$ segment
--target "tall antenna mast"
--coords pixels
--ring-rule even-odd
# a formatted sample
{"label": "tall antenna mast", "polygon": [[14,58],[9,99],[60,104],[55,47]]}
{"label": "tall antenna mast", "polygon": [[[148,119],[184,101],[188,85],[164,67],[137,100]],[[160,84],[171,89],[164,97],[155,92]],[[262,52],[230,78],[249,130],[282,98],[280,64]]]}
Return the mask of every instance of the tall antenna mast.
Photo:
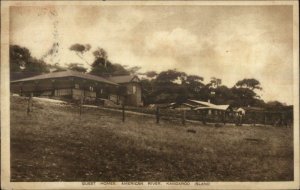
{"label": "tall antenna mast", "polygon": [[47,58],[49,58],[49,61],[52,63],[58,63],[60,62],[60,58],[58,54],[59,50],[59,41],[58,24],[58,17],[57,19],[58,14],[56,10],[54,9],[50,10],[46,10],[49,15],[50,19],[51,17],[53,28],[53,37],[54,41],[51,48],[40,58],[44,61]]}

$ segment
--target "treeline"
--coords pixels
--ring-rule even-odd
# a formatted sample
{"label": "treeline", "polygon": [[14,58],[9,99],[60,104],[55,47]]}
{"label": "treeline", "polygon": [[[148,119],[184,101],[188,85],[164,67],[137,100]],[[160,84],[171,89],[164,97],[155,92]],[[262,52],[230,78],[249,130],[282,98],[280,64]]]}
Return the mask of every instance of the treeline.
{"label": "treeline", "polygon": [[91,66],[90,72],[82,63],[70,63],[65,66],[62,66],[58,63],[52,64],[48,64],[44,61],[45,57],[38,59],[32,56],[30,51],[26,47],[22,47],[17,45],[10,45],[10,71],[13,77],[17,72],[21,75],[36,75],[44,73],[55,72],[63,71],[67,69],[85,73],[87,72],[91,74],[100,76],[107,75],[128,75],[135,71],[137,67],[126,68],[120,64],[116,63],[112,63],[108,58],[107,53],[103,48],[97,48],[93,53],[94,59],[92,63],[89,63],[85,58],[85,54],[89,51],[91,47],[90,45],[74,44],[69,49],[75,53],[75,55]]}
{"label": "treeline", "polygon": [[[102,48],[96,48],[92,53],[90,44],[74,44],[68,49],[90,66],[90,71],[83,64],[75,63],[69,63],[67,66],[63,67],[57,63],[53,65],[47,63],[42,59],[38,59],[33,57],[27,48],[16,45],[10,45],[10,70],[12,79],[22,78],[44,73],[63,71],[68,69],[80,72],[101,76],[111,75],[109,76],[136,74],[140,75],[143,93],[142,98],[145,104],[177,102],[182,102],[189,98],[206,101],[210,101],[216,104],[229,104],[235,107],[246,106],[265,107],[263,108],[280,109],[286,106],[283,103],[276,101],[265,103],[257,93],[262,90],[260,82],[253,78],[244,79],[237,81],[233,87],[228,87],[222,84],[222,80],[214,77],[206,84],[204,82],[204,78],[197,75],[191,75],[175,70],[169,70],[158,73],[154,71],[150,71],[145,73],[137,72],[142,68],[138,67],[129,67],[116,63],[112,63],[108,58],[107,52]],[[93,60],[91,63],[87,61],[85,57],[88,52],[93,54]]]}
{"label": "treeline", "polygon": [[141,82],[143,89],[142,97],[145,104],[177,102],[183,102],[187,99],[193,99],[205,101],[209,101],[215,104],[228,104],[234,107],[249,107],[247,106],[264,108],[275,111],[290,109],[287,105],[278,101],[265,102],[258,94],[262,89],[260,82],[253,78],[248,78],[237,81],[233,87],[228,87],[222,84],[222,80],[218,78],[212,77],[208,83],[204,83],[204,78],[196,75],[191,75],[175,70],[167,70],[159,73],[152,71],[144,73],[142,74],[146,77],[142,77]]}
{"label": "treeline", "polygon": [[260,98],[255,91],[261,89],[259,81],[255,79],[245,79],[238,81],[234,87],[230,88],[222,84],[221,79],[215,78],[211,78],[210,82],[204,85],[203,77],[195,75],[189,75],[185,73],[174,70],[169,70],[158,73],[153,79],[142,79],[142,85],[146,91],[143,94],[145,103],[150,103],[157,102],[155,103],[174,102],[180,102],[184,101],[189,98],[206,101],[210,100],[212,102],[216,104],[229,104],[235,106],[261,106],[264,102]]}

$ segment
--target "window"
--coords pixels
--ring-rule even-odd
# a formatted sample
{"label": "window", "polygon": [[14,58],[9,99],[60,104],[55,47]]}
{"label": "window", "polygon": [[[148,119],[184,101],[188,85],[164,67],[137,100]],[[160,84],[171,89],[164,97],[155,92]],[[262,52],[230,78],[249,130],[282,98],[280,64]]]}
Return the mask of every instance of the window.
{"label": "window", "polygon": [[134,94],[136,94],[136,87],[137,86],[133,85],[132,92]]}
{"label": "window", "polygon": [[91,85],[89,88],[90,91],[94,91],[94,89]]}
{"label": "window", "polygon": [[75,84],[75,89],[79,89],[79,84]]}

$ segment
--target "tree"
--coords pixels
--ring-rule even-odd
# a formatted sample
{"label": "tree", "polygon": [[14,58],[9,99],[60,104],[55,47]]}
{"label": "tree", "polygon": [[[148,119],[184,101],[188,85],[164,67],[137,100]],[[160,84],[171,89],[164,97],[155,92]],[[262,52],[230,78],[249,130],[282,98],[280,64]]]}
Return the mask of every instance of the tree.
{"label": "tree", "polygon": [[250,79],[245,79],[238,81],[232,89],[231,89],[233,94],[235,95],[235,104],[238,106],[248,106],[261,105],[264,103],[260,101],[260,97],[256,94],[255,90],[262,90],[262,86],[261,88],[260,83],[258,80],[252,78]]}
{"label": "tree", "polygon": [[143,74],[147,76],[145,77],[152,78],[153,78],[157,76],[158,75],[157,72],[153,71],[149,71]]}
{"label": "tree", "polygon": [[203,77],[202,77],[195,75],[188,75],[186,79],[186,83],[189,91],[193,94],[194,94],[194,97],[198,97],[197,96],[200,91],[204,86],[203,81]]}
{"label": "tree", "polygon": [[72,51],[73,51],[83,54],[85,52],[90,50],[91,46],[88,44],[85,45],[76,43],[77,44],[73,44],[69,49]]}
{"label": "tree", "polygon": [[26,73],[30,73],[33,75],[50,72],[49,71],[49,65],[48,65],[43,61],[32,57],[30,52],[26,47],[22,47],[17,45],[10,45],[10,72],[13,73],[17,72]]}
{"label": "tree", "polygon": [[[100,58],[97,59],[92,63],[91,68],[90,74],[101,76],[107,74],[109,74],[109,72],[108,68],[104,66],[104,59]],[[111,66],[111,63],[109,62],[108,61],[107,65]]]}
{"label": "tree", "polygon": [[241,88],[247,88],[251,90],[255,90],[256,89],[258,90],[262,90],[262,87],[260,86],[260,82],[257,80],[253,78],[249,79],[245,79],[238,81],[235,85],[236,87]]}
{"label": "tree", "polygon": [[140,80],[141,85],[143,92],[145,92],[147,94],[151,93],[153,90],[153,80],[151,80],[143,78],[143,79]]}
{"label": "tree", "polygon": [[183,102],[189,98],[200,98],[202,88],[204,88],[203,77],[195,75],[187,75],[186,73],[178,71],[173,69],[174,70],[169,70],[158,73],[151,71],[143,74],[149,77],[141,80],[142,85],[143,89],[143,99],[145,104],[156,103],[178,102],[177,103]]}
{"label": "tree", "polygon": [[142,68],[138,66],[134,66],[126,69],[131,75],[135,75],[139,73],[136,73]]}
{"label": "tree", "polygon": [[76,44],[71,45],[69,49],[72,51],[74,51],[78,57],[84,61],[88,64],[90,63],[84,58],[84,53],[90,50],[91,49],[91,45],[87,44],[84,44],[86,45],[76,43]]}
{"label": "tree", "polygon": [[187,76],[186,73],[177,71],[175,70],[166,70],[168,71],[164,71],[158,74],[158,76],[156,78],[156,82],[161,83],[169,84],[182,83],[185,81]]}
{"label": "tree", "polygon": [[93,54],[95,58],[95,60],[96,60],[100,61],[101,59],[101,63],[105,66],[103,67],[107,67],[107,63],[108,55],[106,51],[102,48],[98,47],[97,50],[94,51]]}
{"label": "tree", "polygon": [[112,64],[108,59],[105,66],[104,61],[104,59],[100,58],[98,58],[93,62],[92,67],[90,73],[91,74],[100,76],[107,75],[113,75],[111,76],[118,75],[128,75],[130,74],[122,65],[118,64]]}
{"label": "tree", "polygon": [[253,106],[256,98],[257,99],[258,98],[255,92],[252,90],[248,88],[240,88],[234,87],[231,89],[233,94],[235,95],[235,105],[238,106]]}
{"label": "tree", "polygon": [[31,58],[31,54],[29,50],[27,48],[16,45],[10,45],[10,52],[9,50],[10,56],[10,72],[19,72],[23,70]]}
{"label": "tree", "polygon": [[130,72],[120,64],[114,63],[116,64],[111,64],[111,73],[113,76],[122,75],[130,75]]}
{"label": "tree", "polygon": [[140,82],[142,89],[142,98],[144,105],[148,105],[155,102],[154,87],[154,83],[155,79],[151,79],[143,78],[140,81]]}
{"label": "tree", "polygon": [[[264,101],[257,95],[256,91],[261,89],[260,82],[255,79],[244,79],[237,82],[234,87],[230,88],[222,84],[222,80],[213,76],[208,84],[203,84],[203,77],[196,75],[189,75],[183,72],[175,70],[168,70],[157,73],[154,71],[150,71],[143,74],[148,77],[141,80],[143,93],[143,100],[145,104],[175,102],[179,103],[184,101],[189,98],[193,98],[206,101],[209,100],[216,104],[229,104],[235,107],[246,106],[250,106],[265,107]],[[280,104],[275,101],[276,106],[280,106]]]}
{"label": "tree", "polygon": [[131,73],[127,70],[120,64],[114,63],[116,64],[111,63],[108,59],[108,56],[106,51],[102,48],[98,48],[97,50],[93,52],[93,54],[95,59],[91,66],[92,66],[90,73],[94,75],[102,76],[105,75],[128,75]]}
{"label": "tree", "polygon": [[284,103],[277,101],[267,101],[269,102],[265,103],[265,108],[267,108],[269,110],[277,110],[275,111],[281,110],[287,107],[288,106]]}
{"label": "tree", "polygon": [[35,58],[31,58],[26,64],[25,69],[24,68],[23,72],[29,72],[37,74],[47,73],[49,72],[49,68],[47,64],[43,61],[39,60]]}
{"label": "tree", "polygon": [[186,87],[185,82],[187,77],[186,73],[177,71],[175,70],[168,70],[160,73],[159,73],[154,81],[154,86],[152,96],[155,96],[154,101],[158,103],[172,102],[177,101],[183,101],[188,98],[188,91]]}
{"label": "tree", "polygon": [[222,80],[218,78],[214,77],[211,77],[211,80],[209,84],[210,87],[216,89],[214,88],[218,88],[222,83]]}
{"label": "tree", "polygon": [[83,64],[77,63],[71,63],[69,64],[68,65],[68,69],[79,72],[84,73],[88,72],[87,71],[87,68],[84,67]]}
{"label": "tree", "polygon": [[215,101],[212,103],[219,104],[233,104],[234,102],[235,97],[231,90],[231,89],[224,85],[223,85],[216,87],[214,90],[215,93],[213,97],[213,101]]}
{"label": "tree", "polygon": [[104,59],[108,59],[108,55],[106,51],[102,48],[98,47],[97,50],[94,51],[93,54],[95,58],[96,59],[100,58]]}

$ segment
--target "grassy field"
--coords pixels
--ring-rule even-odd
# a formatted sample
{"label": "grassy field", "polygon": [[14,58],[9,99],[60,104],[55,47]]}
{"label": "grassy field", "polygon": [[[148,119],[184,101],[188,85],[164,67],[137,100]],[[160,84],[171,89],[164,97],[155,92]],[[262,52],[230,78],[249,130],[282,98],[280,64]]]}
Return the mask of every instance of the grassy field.
{"label": "grassy field", "polygon": [[[180,122],[162,121],[158,126],[152,117],[136,115],[127,115],[125,123],[121,121],[121,113],[90,108],[84,108],[82,118],[79,117],[79,109],[74,106],[38,100],[34,100],[33,111],[28,117],[26,113],[27,103],[23,97],[11,97],[11,181],[132,181],[136,180],[147,181],[273,181],[284,181],[293,180],[293,134],[292,129],[261,126],[244,126],[238,127],[234,126],[214,127],[188,123],[183,127]],[[197,133],[188,133],[186,129],[194,129]]]}

